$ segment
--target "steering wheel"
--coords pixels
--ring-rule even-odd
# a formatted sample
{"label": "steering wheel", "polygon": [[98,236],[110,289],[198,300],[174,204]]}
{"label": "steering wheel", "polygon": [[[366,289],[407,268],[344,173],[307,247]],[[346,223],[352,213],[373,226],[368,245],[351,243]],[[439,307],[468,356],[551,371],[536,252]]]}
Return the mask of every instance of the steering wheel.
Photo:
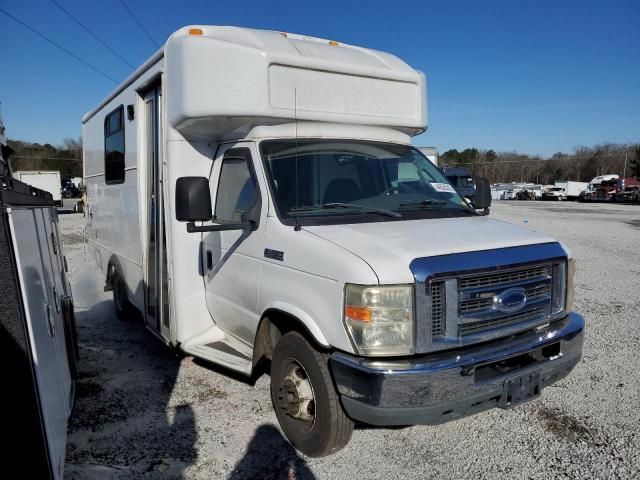
{"label": "steering wheel", "polygon": [[407,186],[399,182],[398,186],[392,186],[386,189],[378,195],[383,196],[388,196],[392,194],[396,195],[400,193],[404,190],[405,193],[411,193],[414,191]]}

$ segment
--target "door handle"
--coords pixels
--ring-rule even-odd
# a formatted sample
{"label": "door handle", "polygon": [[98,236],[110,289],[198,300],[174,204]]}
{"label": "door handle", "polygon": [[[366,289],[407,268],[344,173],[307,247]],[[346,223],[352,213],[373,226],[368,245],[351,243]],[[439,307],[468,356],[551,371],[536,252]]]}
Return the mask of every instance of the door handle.
{"label": "door handle", "polygon": [[213,266],[213,261],[212,252],[209,250],[207,250],[206,253],[206,260],[207,270],[212,270]]}

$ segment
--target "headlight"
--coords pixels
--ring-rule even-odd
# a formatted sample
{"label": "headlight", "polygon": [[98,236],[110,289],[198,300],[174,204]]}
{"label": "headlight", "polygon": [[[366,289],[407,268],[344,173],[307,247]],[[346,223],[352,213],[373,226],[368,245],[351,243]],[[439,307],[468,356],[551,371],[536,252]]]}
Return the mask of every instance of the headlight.
{"label": "headlight", "polygon": [[376,286],[346,285],[345,292],[344,319],[347,330],[358,353],[371,356],[406,355],[413,353],[413,289],[412,285],[390,286]]}
{"label": "headlight", "polygon": [[569,258],[567,262],[557,263],[553,265],[553,278],[552,307],[551,312],[552,316],[559,317],[572,309],[573,307],[574,291],[573,279],[575,268],[575,262],[573,258]]}

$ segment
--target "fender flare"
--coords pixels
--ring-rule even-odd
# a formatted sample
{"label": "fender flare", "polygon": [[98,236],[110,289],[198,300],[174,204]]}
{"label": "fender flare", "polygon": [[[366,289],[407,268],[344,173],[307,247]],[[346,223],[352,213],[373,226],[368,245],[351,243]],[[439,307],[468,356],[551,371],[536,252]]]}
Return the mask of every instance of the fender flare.
{"label": "fender flare", "polygon": [[324,347],[329,347],[331,346],[324,334],[312,317],[303,310],[295,306],[285,302],[280,301],[276,301],[267,305],[262,311],[266,312],[270,310],[277,310],[286,313],[299,320],[306,328],[318,344]]}

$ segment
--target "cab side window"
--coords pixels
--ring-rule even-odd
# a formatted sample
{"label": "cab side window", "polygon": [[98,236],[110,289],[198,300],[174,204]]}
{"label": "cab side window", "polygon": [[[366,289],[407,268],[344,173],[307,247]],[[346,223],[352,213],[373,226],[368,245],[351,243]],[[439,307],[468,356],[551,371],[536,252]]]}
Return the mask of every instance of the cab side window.
{"label": "cab side window", "polygon": [[258,198],[259,192],[256,178],[251,161],[250,150],[246,148],[230,149],[224,155],[220,172],[215,207],[215,221],[239,222],[242,214],[254,206]]}

